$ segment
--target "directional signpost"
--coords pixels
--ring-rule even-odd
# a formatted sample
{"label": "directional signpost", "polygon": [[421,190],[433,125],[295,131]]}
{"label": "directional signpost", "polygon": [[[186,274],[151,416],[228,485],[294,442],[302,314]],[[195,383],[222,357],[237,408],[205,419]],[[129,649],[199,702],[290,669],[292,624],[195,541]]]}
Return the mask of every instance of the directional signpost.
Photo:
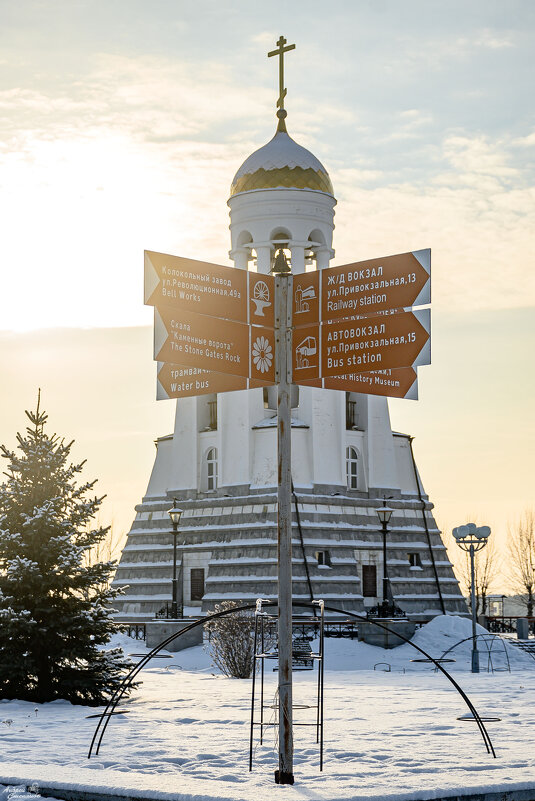
{"label": "directional signpost", "polygon": [[[417,366],[430,363],[430,313],[428,309],[403,311],[414,305],[430,303],[430,277],[431,255],[428,249],[324,269],[314,273],[306,273],[294,277],[293,318],[294,327],[293,350],[293,378],[297,384],[396,397],[417,398],[417,378],[414,371]],[[406,371],[393,379],[384,376],[384,371],[402,369]]]}
{"label": "directional signpost", "polygon": [[430,304],[430,276],[431,256],[429,248],[417,251],[329,268],[316,272],[300,274],[294,277],[294,326],[337,320],[359,315],[365,315],[423,305]]}
{"label": "directional signpost", "polygon": [[166,362],[159,362],[157,378],[157,400],[187,397],[249,389],[272,385],[273,382],[259,380],[183,365],[174,364]]}
{"label": "directional signpost", "polygon": [[145,250],[144,281],[145,304],[155,306],[154,327],[154,359],[159,361],[157,391],[157,399],[177,398],[210,393],[220,393],[270,385],[274,383],[275,344],[274,339],[274,280],[272,276]]}
{"label": "directional signpost", "polygon": [[430,364],[430,309],[423,309],[410,312],[361,318],[352,318],[334,323],[307,326],[294,330],[293,359],[294,378],[297,383],[303,380],[329,377],[373,370]]}
{"label": "directional signpost", "polygon": [[377,395],[397,398],[418,400],[417,373],[413,367],[401,367],[398,368],[356,373],[306,381],[300,381],[303,385],[329,389]]}
{"label": "directional signpost", "polygon": [[376,312],[422,305],[430,303],[430,249],[417,251],[330,268],[322,271],[321,320],[335,320],[357,314],[368,314]]}
{"label": "directional signpost", "polygon": [[[430,302],[430,251],[426,249],[292,276],[291,311],[290,327],[293,331],[292,364],[293,382],[305,385],[405,398],[417,398],[416,366],[430,363],[430,309],[405,311],[409,306]],[[273,276],[150,251],[145,252],[145,302],[155,307],[154,358],[168,366],[159,368],[158,398],[185,397],[191,393],[232,391],[275,383],[275,285]],[[180,369],[205,370],[204,380],[181,375]],[[387,371],[403,371],[392,378]]]}
{"label": "directional signpost", "polygon": [[209,316],[270,327],[274,325],[274,277],[238,269],[145,250],[144,291],[144,303],[158,308],[167,307],[177,312],[183,310]]}
{"label": "directional signpost", "polygon": [[273,329],[254,327],[228,320],[193,313],[182,310],[175,312],[165,307],[155,309],[154,334],[154,359],[238,376],[259,378],[274,383],[274,362],[275,342]]}
{"label": "directional signpost", "polygon": [[430,303],[430,250],[422,250],[293,276],[281,251],[276,261],[278,272],[275,277],[149,251],[145,251],[145,303],[154,306],[154,359],[158,361],[157,399],[177,398],[239,390],[278,384],[278,538],[279,766],[275,781],[293,784],[292,664],[291,447],[290,391],[292,382],[308,386],[401,398],[418,398],[417,366],[430,363],[430,310],[410,308]]}
{"label": "directional signpost", "polygon": [[[275,259],[272,276],[149,251],[145,251],[145,303],[155,307],[154,356],[158,363],[158,398],[178,398],[210,392],[218,393],[277,383],[278,519],[278,746],[279,766],[274,779],[280,784],[293,784],[292,637],[291,383],[404,398],[417,398],[417,366],[430,362],[430,310],[409,310],[430,303],[430,250],[421,250],[292,276],[282,248]],[[279,58],[278,131],[285,130],[284,54],[296,47],[281,36],[268,56]]]}

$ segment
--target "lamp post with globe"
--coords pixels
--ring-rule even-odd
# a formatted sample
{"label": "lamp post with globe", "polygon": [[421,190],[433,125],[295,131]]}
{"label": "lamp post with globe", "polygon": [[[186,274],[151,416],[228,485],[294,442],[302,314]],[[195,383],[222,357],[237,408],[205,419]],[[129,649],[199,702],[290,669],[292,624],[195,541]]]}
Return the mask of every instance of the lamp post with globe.
{"label": "lamp post with globe", "polygon": [[381,524],[382,538],[383,564],[382,595],[382,601],[367,611],[367,617],[387,619],[405,617],[404,613],[394,602],[392,594],[389,590],[389,582],[387,566],[387,542],[388,524],[395,509],[389,507],[384,498],[383,505],[375,510]]}
{"label": "lamp post with globe", "polygon": [[387,529],[393,510],[384,503],[384,505],[376,510],[382,529],[383,551],[383,596],[382,600],[385,613],[388,606],[388,585],[387,562],[387,552],[386,543]]}
{"label": "lamp post with globe", "polygon": [[482,550],[485,546],[492,530],[487,526],[477,526],[473,523],[469,523],[453,529],[452,534],[460,548],[470,554],[471,578],[471,598],[472,620],[472,673],[479,673],[479,655],[477,647],[476,620],[476,599],[475,576],[475,552]]}
{"label": "lamp post with globe", "polygon": [[[177,570],[177,546],[178,526],[182,513],[182,509],[178,508],[176,498],[173,500],[173,507],[167,511],[171,520],[173,531],[173,567],[172,590],[172,609],[171,614],[174,620],[178,618],[178,593]],[[180,609],[180,614],[182,617],[183,611],[183,607],[182,600],[181,598]]]}

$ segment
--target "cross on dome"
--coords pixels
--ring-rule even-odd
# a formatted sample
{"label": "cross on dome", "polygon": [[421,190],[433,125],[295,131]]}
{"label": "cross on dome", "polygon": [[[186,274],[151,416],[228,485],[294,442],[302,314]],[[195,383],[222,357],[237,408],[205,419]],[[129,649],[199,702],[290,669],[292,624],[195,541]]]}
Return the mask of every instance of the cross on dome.
{"label": "cross on dome", "polygon": [[268,53],[268,57],[279,56],[279,97],[277,101],[277,107],[282,110],[284,110],[284,99],[287,93],[287,90],[284,86],[284,53],[289,51],[295,49],[296,45],[294,44],[286,46],[287,40],[281,35],[277,41],[278,49],[272,51]]}
{"label": "cross on dome", "polygon": [[326,169],[312,153],[295,142],[288,134],[285,122],[287,114],[283,104],[288,90],[284,86],[284,54],[296,48],[295,44],[288,45],[286,39],[281,35],[277,42],[277,49],[268,52],[268,57],[279,56],[279,96],[277,102],[277,111],[278,123],[276,133],[272,140],[247,158],[235,175],[231,187],[230,197],[240,193],[262,189],[286,188],[315,190],[333,195],[333,188]]}

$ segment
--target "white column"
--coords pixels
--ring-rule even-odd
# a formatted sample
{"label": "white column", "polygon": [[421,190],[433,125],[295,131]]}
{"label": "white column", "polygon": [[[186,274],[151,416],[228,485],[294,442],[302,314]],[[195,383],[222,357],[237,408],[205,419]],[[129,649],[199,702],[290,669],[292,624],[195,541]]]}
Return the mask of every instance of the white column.
{"label": "white column", "polygon": [[255,247],[257,254],[257,272],[260,273],[266,274],[270,273],[271,269],[271,247],[268,245],[259,245]]}
{"label": "white column", "polygon": [[292,274],[297,274],[305,272],[305,249],[303,246],[297,245],[290,243],[291,259],[291,264]]}
{"label": "white column", "polygon": [[317,269],[323,269],[328,267],[330,260],[334,254],[332,250],[327,248],[318,248],[316,252]]}
{"label": "white column", "polygon": [[229,252],[230,258],[234,261],[234,265],[236,268],[248,270],[248,263],[250,256],[250,252],[248,248],[238,248]]}

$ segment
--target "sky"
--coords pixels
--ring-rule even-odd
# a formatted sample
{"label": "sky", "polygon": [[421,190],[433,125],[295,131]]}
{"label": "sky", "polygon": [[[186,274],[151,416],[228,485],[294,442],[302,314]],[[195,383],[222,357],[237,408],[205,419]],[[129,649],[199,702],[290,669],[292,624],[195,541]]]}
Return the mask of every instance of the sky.
{"label": "sky", "polygon": [[273,137],[278,83],[276,60],[265,57],[282,33],[296,48],[285,61],[289,134],[318,157],[330,173],[336,198],[335,264],[432,247],[432,365],[419,370],[420,401],[390,401],[393,428],[415,435],[414,452],[438,521],[446,531],[472,518],[490,525],[499,545],[524,509],[534,505],[533,351],[534,347],[535,113],[531,99],[534,78],[535,6],[530,0],[356,0],[282,2],[143,0],[0,0],[0,212],[3,256],[0,302],[0,441],[11,447],[40,386],[52,429],[76,441],[72,455],[87,460],[87,477],[99,477],[99,491],[108,494],[101,515],[124,533],[146,488],[154,456],[154,439],[173,430],[174,402],[155,400],[155,370],[151,350],[152,309],[143,306],[143,249],[229,264],[228,193],[234,173],[250,153]]}

